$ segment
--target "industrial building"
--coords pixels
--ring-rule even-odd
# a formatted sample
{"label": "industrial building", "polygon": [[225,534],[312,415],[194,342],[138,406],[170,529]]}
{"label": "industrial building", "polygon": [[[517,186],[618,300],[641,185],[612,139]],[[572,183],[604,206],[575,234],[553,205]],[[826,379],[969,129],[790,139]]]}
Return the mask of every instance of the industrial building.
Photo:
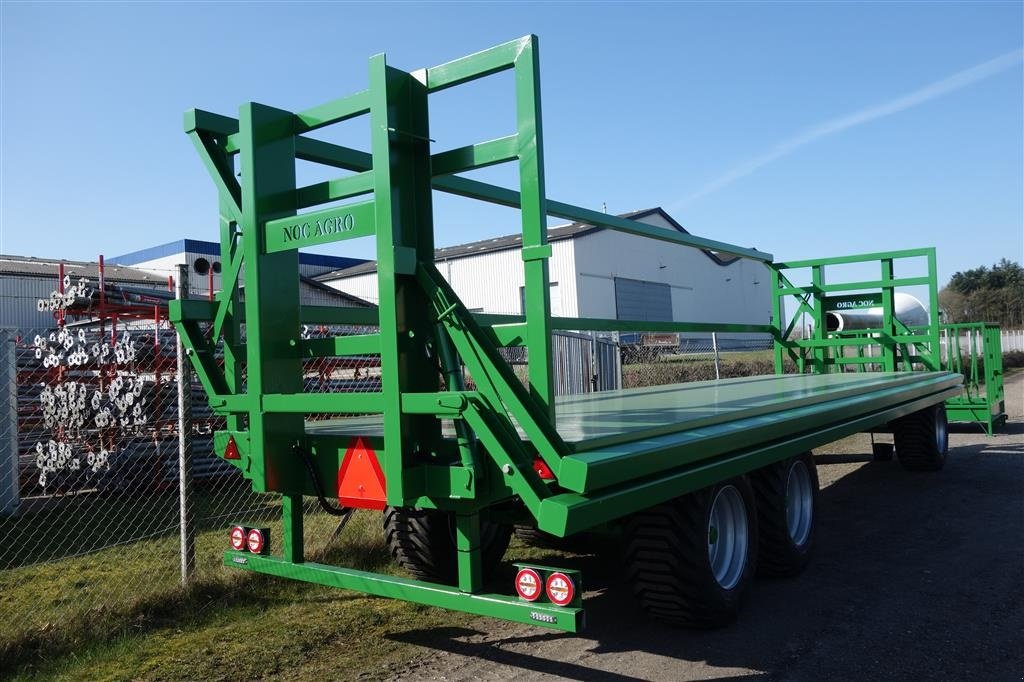
{"label": "industrial building", "polygon": [[[768,324],[771,316],[770,273],[765,264],[583,224],[575,223],[550,228],[547,235],[553,251],[549,263],[552,314],[556,316],[633,320]],[[523,266],[520,234],[437,249],[434,262],[470,310],[500,314],[521,314],[523,309]],[[375,303],[377,299],[376,263],[371,261],[316,276],[317,280],[346,293]],[[629,213],[621,216],[666,229],[688,232],[661,207]],[[720,338],[750,336],[721,334]]]}
{"label": "industrial building", "polygon": [[[170,277],[177,277],[179,263],[188,265],[190,295],[194,297],[208,297],[211,290],[219,292],[221,285],[221,268],[218,243],[198,240],[183,239],[134,252],[104,259],[103,272],[106,283],[146,289],[168,290]],[[59,273],[62,265],[67,276],[75,283],[84,278],[94,285],[98,283],[100,268],[99,261],[80,261],[7,255],[0,255],[0,327],[24,330],[50,328],[55,324],[53,311],[39,309],[38,301],[48,298],[59,286]],[[370,304],[315,280],[314,276],[362,264],[362,259],[302,253],[300,257],[300,295],[303,304],[360,307]]]}
{"label": "industrial building", "polygon": [[[188,265],[190,295],[194,297],[207,297],[211,291],[220,291],[222,274],[219,243],[189,239],[183,239],[110,258],[109,262],[130,266],[135,269],[165,276],[175,274],[180,263]],[[364,259],[342,257],[299,252],[300,298],[303,305],[329,305],[347,307],[364,307],[367,303],[316,281],[315,276],[365,263]]]}

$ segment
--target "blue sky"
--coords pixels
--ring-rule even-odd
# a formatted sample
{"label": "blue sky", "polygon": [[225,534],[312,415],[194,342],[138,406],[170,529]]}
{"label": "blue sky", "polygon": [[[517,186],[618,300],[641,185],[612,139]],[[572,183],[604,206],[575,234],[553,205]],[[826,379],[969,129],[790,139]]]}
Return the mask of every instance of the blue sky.
{"label": "blue sky", "polygon": [[[183,237],[216,238],[216,193],[181,128],[181,113],[192,106],[234,115],[242,102],[257,101],[295,111],[365,88],[368,56],[382,51],[400,68],[428,67],[531,32],[540,35],[548,194],[552,198],[614,213],[661,204],[694,233],[768,251],[785,260],[919,246],[938,246],[941,281],[957,270],[1024,255],[1024,121],[1021,60],[1023,3],[723,4],[230,4],[0,4],[0,121],[2,253],[83,259],[123,253]],[[441,93],[432,100],[431,134],[438,150],[509,134],[514,123],[510,80],[505,73],[489,82]],[[517,231],[516,213],[457,199],[438,198],[439,244],[450,244]],[[336,254],[373,257],[361,239],[327,249]],[[356,122],[337,138],[360,145],[368,128]],[[511,170],[495,169],[482,176],[511,184]]]}

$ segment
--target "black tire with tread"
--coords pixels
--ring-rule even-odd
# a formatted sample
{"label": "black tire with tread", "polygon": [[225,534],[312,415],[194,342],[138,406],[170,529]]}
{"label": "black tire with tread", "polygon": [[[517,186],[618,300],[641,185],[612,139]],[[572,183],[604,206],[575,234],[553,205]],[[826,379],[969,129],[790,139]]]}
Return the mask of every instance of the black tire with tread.
{"label": "black tire with tread", "polygon": [[516,525],[514,529],[514,533],[517,538],[529,546],[538,548],[559,550],[564,548],[566,542],[566,538],[562,538],[545,532],[530,526],[520,526]]}
{"label": "black tire with tread", "polygon": [[515,526],[514,533],[519,540],[532,547],[581,554],[588,554],[599,553],[605,549],[600,537],[585,532],[565,537],[559,537],[530,526]]}
{"label": "black tire with tread", "polygon": [[[457,556],[454,531],[454,516],[450,513],[433,510],[389,507],[385,510],[383,523],[387,545],[394,561],[408,571],[417,579],[434,583],[452,585],[457,582]],[[488,578],[502,558],[508,546],[511,536],[511,526],[481,521],[481,537],[484,580]]]}
{"label": "black tire with tread", "polygon": [[[944,404],[939,404],[903,417],[892,423],[896,456],[905,469],[913,471],[937,471],[943,468],[948,450],[948,425]],[[943,435],[940,439],[939,429]]]}
{"label": "black tire with tread", "polygon": [[[805,568],[811,557],[815,540],[819,491],[819,481],[813,456],[808,452],[762,468],[750,474],[750,481],[754,492],[758,518],[758,573],[765,576],[784,577],[797,575]],[[786,489],[790,468],[798,458],[803,461],[810,475],[813,498],[810,534],[802,545],[796,545],[790,535],[787,522],[786,507]]]}
{"label": "black tire with tread", "polygon": [[[757,533],[757,519],[753,494],[746,478],[740,477],[694,492],[632,515],[627,521],[624,535],[626,575],[642,608],[655,619],[674,625],[702,629],[720,627],[734,621],[756,571]],[[747,513],[748,537],[747,562],[739,582],[730,590],[723,589],[714,578],[708,554],[708,523],[712,503],[718,491],[725,485],[736,485],[744,500]]]}

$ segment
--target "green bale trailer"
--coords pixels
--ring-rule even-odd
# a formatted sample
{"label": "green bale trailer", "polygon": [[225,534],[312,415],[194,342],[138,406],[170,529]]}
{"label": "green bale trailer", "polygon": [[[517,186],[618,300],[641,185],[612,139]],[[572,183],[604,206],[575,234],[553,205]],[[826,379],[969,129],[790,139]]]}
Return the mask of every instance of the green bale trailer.
{"label": "green bale trailer", "polygon": [[[440,66],[409,72],[393,68],[381,54],[369,60],[368,89],[298,113],[249,102],[235,118],[194,110],[186,114],[186,129],[219,191],[223,286],[215,301],[177,300],[170,313],[213,409],[227,418],[227,429],[215,435],[215,451],[238,467],[256,491],[282,495],[283,534],[272,541],[266,528],[231,527],[227,566],[568,631],[584,626],[581,577],[571,570],[519,564],[514,584],[490,592],[488,579],[505,552],[513,526],[545,538],[565,538],[598,528],[621,532],[626,569],[640,604],[655,617],[685,626],[716,626],[732,620],[757,568],[770,573],[795,574],[806,564],[814,543],[818,483],[810,449],[856,432],[891,428],[900,460],[912,469],[939,469],[948,448],[943,401],[960,394],[961,377],[918,357],[935,343],[934,334],[908,340],[892,318],[892,289],[902,284],[889,273],[869,285],[881,289],[891,341],[920,349],[913,359],[894,359],[880,372],[832,372],[819,337],[809,351],[791,348],[781,326],[785,268],[774,268],[775,324],[706,324],[551,317],[546,220],[554,216],[663,241],[772,264],[772,255],[549,200],[545,193],[537,37],[528,36]],[[552,378],[551,333],[554,329],[668,332],[749,332],[775,335],[779,362],[791,351],[806,372],[603,392],[555,399]],[[434,265],[433,190],[517,208],[521,216],[525,315],[508,317],[469,312]],[[303,546],[303,496],[317,496],[325,509],[344,516],[354,508],[379,509],[393,556],[414,578],[403,578],[306,561]],[[517,126],[510,136],[432,153],[429,95],[507,70],[514,71]],[[299,305],[298,249],[359,237],[376,241],[380,308],[369,310]],[[311,394],[303,391],[303,359],[380,355],[379,392]],[[361,115],[370,117],[369,153],[322,141],[311,132]],[[520,186],[516,191],[465,177],[464,172],[500,163],[518,163]],[[378,331],[307,340],[299,333],[303,324],[371,326]],[[337,179],[297,187],[296,159],[343,171]],[[499,351],[516,345],[527,349],[529,377],[521,381]],[[820,318],[824,310],[820,277],[805,299]],[[244,267],[245,297],[238,294]],[[894,255],[877,254],[884,266]]]}

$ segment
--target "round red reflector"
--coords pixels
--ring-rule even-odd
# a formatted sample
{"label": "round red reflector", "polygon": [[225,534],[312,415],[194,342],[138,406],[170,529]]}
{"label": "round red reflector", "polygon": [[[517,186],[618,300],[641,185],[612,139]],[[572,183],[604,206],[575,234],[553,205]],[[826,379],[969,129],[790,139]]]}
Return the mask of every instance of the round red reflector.
{"label": "round red reflector", "polygon": [[250,552],[258,554],[262,552],[264,545],[264,537],[259,529],[251,529],[248,534],[247,541],[248,548]]}
{"label": "round red reflector", "polygon": [[559,572],[554,572],[547,579],[545,587],[547,596],[550,601],[556,605],[561,606],[565,606],[574,600],[575,592],[575,588],[571,579],[563,573]]}
{"label": "round red reflector", "polygon": [[519,597],[527,601],[535,601],[541,595],[541,579],[538,573],[532,569],[528,568],[523,568],[517,573],[515,583],[516,590]]}
{"label": "round red reflector", "polygon": [[235,550],[242,550],[246,548],[246,536],[245,529],[241,526],[234,526],[230,533],[230,541],[231,547]]}

